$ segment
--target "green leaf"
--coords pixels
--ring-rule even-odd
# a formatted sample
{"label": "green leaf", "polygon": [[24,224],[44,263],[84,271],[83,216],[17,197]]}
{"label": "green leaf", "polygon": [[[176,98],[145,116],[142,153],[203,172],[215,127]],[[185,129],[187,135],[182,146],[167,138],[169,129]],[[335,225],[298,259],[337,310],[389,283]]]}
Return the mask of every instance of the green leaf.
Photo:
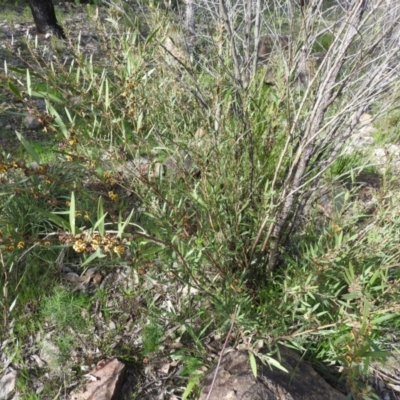
{"label": "green leaf", "polygon": [[105,231],[105,226],[104,221],[107,214],[104,213],[104,211],[102,197],[100,196],[99,198],[97,212],[97,221],[94,227],[94,230],[98,229],[99,232],[102,237],[104,237]]}
{"label": "green leaf", "polygon": [[182,396],[182,400],[183,400],[187,399],[190,394],[193,390],[194,386],[195,387],[199,380],[198,376],[197,378],[191,379],[189,381]]}
{"label": "green leaf", "polygon": [[50,114],[50,115],[54,117],[54,120],[66,139],[70,138],[69,137],[69,133],[67,127],[66,127],[57,111],[47,102],[46,102],[48,110]]}
{"label": "green leaf", "polygon": [[135,210],[133,208],[132,210],[127,218],[124,222],[125,223],[121,224],[121,213],[119,216],[118,229],[118,233],[117,237],[120,238],[122,237],[122,235],[130,221],[132,217]]}
{"label": "green leaf", "polygon": [[[14,67],[8,67],[8,69],[21,75],[25,75],[26,74],[26,70],[24,69],[22,69]],[[34,74],[33,74],[34,76],[36,75]]]}
{"label": "green leaf", "polygon": [[287,373],[288,373],[288,370],[284,367],[276,360],[266,355],[262,357],[262,360],[264,360],[269,364]]}
{"label": "green leaf", "polygon": [[369,357],[375,359],[380,359],[385,358],[391,356],[391,353],[386,351],[367,351],[359,354],[357,352],[356,356],[367,357]]}
{"label": "green leaf", "polygon": [[12,82],[9,82],[8,85],[9,85],[9,89],[14,93],[14,95],[20,99],[22,98],[22,95],[21,94],[15,85],[14,86]]}
{"label": "green leaf", "polygon": [[380,324],[381,323],[390,319],[399,316],[396,314],[387,314],[380,316],[373,319],[372,319],[371,323],[374,325]]}
{"label": "green leaf", "polygon": [[37,164],[40,164],[40,158],[39,156],[26,140],[19,132],[16,132],[16,134],[21,143],[26,150],[31,156]]}
{"label": "green leaf", "polygon": [[149,44],[153,39],[159,30],[161,28],[158,28],[148,36],[146,40],[145,45]]}
{"label": "green leaf", "polygon": [[107,256],[101,253],[101,249],[98,248],[95,252],[88,257],[81,265],[83,267],[85,266],[94,260],[98,258],[103,258]]}
{"label": "green leaf", "polygon": [[105,109],[108,110],[110,104],[109,87],[108,81],[109,80],[105,79]]}
{"label": "green leaf", "polygon": [[39,92],[33,91],[32,92],[32,96],[33,96],[41,98],[49,99],[57,103],[63,103],[63,100],[51,93],[47,92],[37,91]]}
{"label": "green leaf", "polygon": [[70,205],[69,216],[70,225],[71,229],[71,233],[74,235],[76,234],[75,215],[76,210],[75,209],[75,199],[74,192],[72,192],[71,195]]}
{"label": "green leaf", "polygon": [[142,127],[143,117],[143,113],[140,113],[138,117],[136,125],[137,125],[137,132],[139,132]]}
{"label": "green leaf", "polygon": [[62,228],[66,230],[71,231],[71,228],[68,222],[64,219],[53,213],[46,210],[44,210],[32,205],[31,207],[42,215],[48,218],[54,223]]}
{"label": "green leaf", "polygon": [[32,96],[31,81],[29,69],[27,69],[26,72],[27,88],[27,92],[29,96]]}
{"label": "green leaf", "polygon": [[9,312],[13,312],[11,311],[15,308],[16,302],[17,304],[18,294],[15,299],[13,301],[9,308]]}
{"label": "green leaf", "polygon": [[255,378],[257,379],[257,365],[255,357],[253,353],[251,352],[249,352],[249,358],[251,369]]}

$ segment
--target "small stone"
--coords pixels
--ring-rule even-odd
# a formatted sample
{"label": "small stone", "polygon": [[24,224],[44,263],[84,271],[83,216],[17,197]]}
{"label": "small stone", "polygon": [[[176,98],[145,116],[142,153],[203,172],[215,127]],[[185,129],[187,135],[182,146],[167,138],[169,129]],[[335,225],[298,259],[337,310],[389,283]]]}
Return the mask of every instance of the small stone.
{"label": "small stone", "polygon": [[34,102],[38,110],[43,111],[47,110],[46,109],[46,104],[44,100],[42,99],[38,99],[34,100]]}
{"label": "small stone", "polygon": [[173,175],[178,175],[184,173],[191,173],[192,175],[196,175],[200,172],[194,165],[193,159],[186,151],[181,151],[176,154],[167,158],[163,164],[166,168],[168,173],[169,171]]}
{"label": "small stone", "polygon": [[124,375],[125,365],[116,359],[111,360],[102,360],[97,365],[87,376],[90,381],[85,386],[83,391],[71,395],[71,400],[105,400],[121,398],[120,393]]}
{"label": "small stone", "polygon": [[24,120],[24,125],[29,129],[36,130],[42,127],[42,123],[40,121],[38,117],[31,115],[27,115]]}
{"label": "small stone", "polygon": [[391,157],[399,157],[400,155],[400,147],[398,145],[392,144],[387,147],[387,151]]}
{"label": "small stone", "polygon": [[57,366],[60,354],[60,350],[59,349],[54,343],[49,340],[49,338],[44,338],[42,342],[42,348],[39,355],[40,359],[44,361],[48,365],[53,366]]}
{"label": "small stone", "polygon": [[70,99],[70,100],[72,104],[72,105],[77,106],[81,104],[81,98],[79,96],[75,96]]}

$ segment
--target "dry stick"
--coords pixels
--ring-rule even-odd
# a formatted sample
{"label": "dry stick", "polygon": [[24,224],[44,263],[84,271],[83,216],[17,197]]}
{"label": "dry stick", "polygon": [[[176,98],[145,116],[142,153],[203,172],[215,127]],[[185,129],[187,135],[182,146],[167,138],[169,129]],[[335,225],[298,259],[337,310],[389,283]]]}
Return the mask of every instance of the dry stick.
{"label": "dry stick", "polygon": [[220,365],[226,346],[231,334],[235,321],[238,308],[238,304],[237,306],[236,304],[234,313],[232,319],[231,325],[227,335],[222,349],[219,358],[217,365],[208,395],[207,394],[206,400],[209,400],[215,383]]}
{"label": "dry stick", "polygon": [[[354,22],[350,27],[343,25],[341,29],[344,31],[344,38],[337,50],[338,51],[333,60],[333,65],[324,77],[318,92],[311,115],[308,120],[305,132],[305,140],[309,139],[317,130],[330,103],[335,80],[339,73],[342,66],[345,55],[357,32],[357,27],[361,25],[361,20],[364,10],[365,0],[359,0],[351,11],[348,18],[350,22]],[[287,196],[287,191],[297,190],[313,152],[316,140],[312,140],[308,143],[303,148],[298,151],[295,159],[292,164],[284,184],[285,189],[280,197],[283,199],[283,207],[278,213],[276,220],[270,227],[269,231],[262,245],[262,251],[263,253],[270,239],[270,235],[274,236],[275,240],[271,243],[271,247],[267,267],[267,271],[272,271],[275,267],[278,254],[279,242],[284,225],[287,221],[288,216],[294,201],[294,195],[290,193]],[[336,39],[333,45],[337,43],[338,39]]]}
{"label": "dry stick", "polygon": [[249,84],[250,78],[250,41],[252,25],[252,0],[248,0],[244,5],[245,15],[244,14],[245,24],[245,35],[243,44],[244,58],[244,65],[242,78],[244,87],[247,88]]}
{"label": "dry stick", "polygon": [[257,51],[259,46],[260,38],[261,16],[261,0],[257,0],[256,5],[254,28],[254,48],[255,53],[254,55],[252,68],[251,75],[255,76],[257,68],[258,57],[258,53]]}
{"label": "dry stick", "polygon": [[229,38],[234,67],[236,84],[240,84],[241,88],[243,85],[243,78],[240,72],[240,65],[238,56],[237,47],[235,41],[234,33],[233,33],[230,21],[226,7],[225,0],[220,0],[220,17],[222,20]]}

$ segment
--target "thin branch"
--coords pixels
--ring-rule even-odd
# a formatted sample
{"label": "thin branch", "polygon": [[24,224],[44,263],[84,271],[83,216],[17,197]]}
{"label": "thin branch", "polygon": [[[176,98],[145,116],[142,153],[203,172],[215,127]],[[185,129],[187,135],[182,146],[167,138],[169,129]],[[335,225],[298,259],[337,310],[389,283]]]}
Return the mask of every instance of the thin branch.
{"label": "thin branch", "polygon": [[213,379],[211,384],[210,389],[206,398],[206,400],[209,400],[217,377],[219,368],[224,354],[225,349],[230,338],[235,322],[237,314],[238,308],[238,304],[237,306],[236,304],[234,313],[232,317],[231,325],[229,330],[222,348],[220,354],[217,365],[215,371]]}

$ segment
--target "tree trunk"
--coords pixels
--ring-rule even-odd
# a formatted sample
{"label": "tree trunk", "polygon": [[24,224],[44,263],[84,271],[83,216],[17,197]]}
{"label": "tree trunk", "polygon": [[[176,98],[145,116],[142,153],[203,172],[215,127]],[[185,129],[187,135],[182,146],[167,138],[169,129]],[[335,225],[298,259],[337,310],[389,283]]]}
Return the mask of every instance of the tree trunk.
{"label": "tree trunk", "polygon": [[37,33],[43,34],[51,32],[57,35],[58,37],[65,38],[64,32],[62,28],[58,23],[56,17],[52,0],[29,0],[29,3],[33,16],[37,31]]}

